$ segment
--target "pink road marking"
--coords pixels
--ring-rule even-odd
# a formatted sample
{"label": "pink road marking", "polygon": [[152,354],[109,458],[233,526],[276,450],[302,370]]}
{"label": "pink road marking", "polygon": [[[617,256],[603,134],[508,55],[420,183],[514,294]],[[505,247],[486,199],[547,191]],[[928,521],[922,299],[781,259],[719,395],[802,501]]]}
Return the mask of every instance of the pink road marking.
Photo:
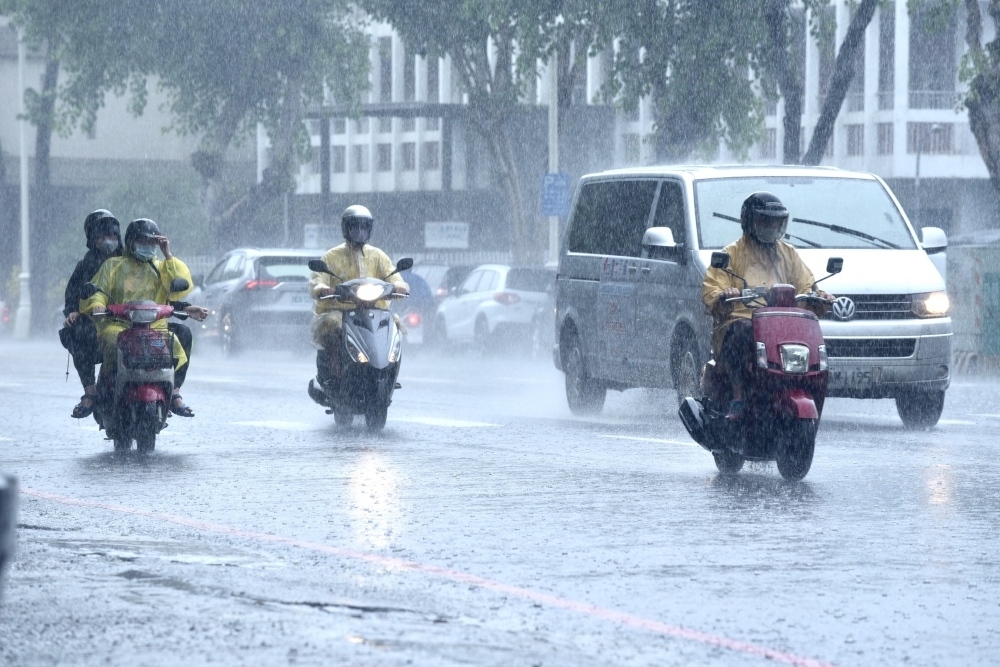
{"label": "pink road marking", "polygon": [[286,545],[403,570],[423,573],[525,599],[630,627],[650,631],[661,635],[685,639],[752,655],[799,667],[835,667],[832,664],[746,642],[649,619],[500,582],[463,572],[437,566],[286,537],[251,531],[158,512],[68,497],[28,488],[21,488],[21,494],[66,505],[100,509],[163,521],[203,531]]}

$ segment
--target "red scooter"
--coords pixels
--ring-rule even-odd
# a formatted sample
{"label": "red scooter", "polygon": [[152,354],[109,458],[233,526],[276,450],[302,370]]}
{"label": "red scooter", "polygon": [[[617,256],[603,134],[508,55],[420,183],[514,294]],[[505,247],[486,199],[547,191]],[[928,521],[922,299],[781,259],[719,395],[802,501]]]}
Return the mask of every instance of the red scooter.
{"label": "red scooter", "polygon": [[[139,453],[151,453],[155,448],[156,435],[166,426],[174,380],[173,334],[169,331],[151,328],[154,322],[174,316],[185,320],[187,316],[175,312],[172,306],[158,304],[152,301],[138,301],[122,304],[108,304],[106,313],[96,314],[126,322],[130,327],[120,333],[117,340],[117,358],[115,370],[109,374],[102,373],[98,386],[98,399],[95,403],[94,417],[99,425],[113,441],[115,452],[128,452],[134,439]],[[171,286],[173,293],[189,288],[186,280],[177,278]],[[88,297],[99,290],[96,286],[88,284]]]}
{"label": "red scooter", "polygon": [[[679,410],[680,418],[693,439],[712,453],[719,471],[725,474],[736,474],[746,461],[776,461],[779,472],[785,480],[802,480],[812,464],[816,435],[823,408],[828,383],[828,359],[818,318],[813,312],[797,306],[799,302],[826,303],[816,292],[815,282],[811,293],[795,295],[794,286],[781,284],[768,288],[748,289],[744,279],[728,270],[729,256],[723,252],[714,252],[711,265],[743,281],[743,294],[727,301],[742,301],[754,309],[752,319],[755,348],[755,362],[746,387],[744,417],[739,423],[725,420],[732,394],[730,379],[717,369],[715,360],[709,361],[704,368],[701,387],[703,398],[686,397]],[[831,258],[827,265],[828,278],[842,271],[842,258]]]}

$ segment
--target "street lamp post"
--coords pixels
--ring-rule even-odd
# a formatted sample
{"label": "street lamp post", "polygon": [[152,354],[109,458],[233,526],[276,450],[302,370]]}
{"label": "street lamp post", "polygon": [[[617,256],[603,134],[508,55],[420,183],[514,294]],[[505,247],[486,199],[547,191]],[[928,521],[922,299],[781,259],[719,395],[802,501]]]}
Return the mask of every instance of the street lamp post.
{"label": "street lamp post", "polygon": [[21,258],[19,280],[19,302],[16,314],[15,337],[19,339],[25,339],[29,336],[31,315],[30,278],[30,257],[29,180],[27,149],[27,125],[25,104],[24,100],[26,47],[23,38],[23,33],[19,33],[18,46],[18,78],[20,159],[20,211],[21,233]]}

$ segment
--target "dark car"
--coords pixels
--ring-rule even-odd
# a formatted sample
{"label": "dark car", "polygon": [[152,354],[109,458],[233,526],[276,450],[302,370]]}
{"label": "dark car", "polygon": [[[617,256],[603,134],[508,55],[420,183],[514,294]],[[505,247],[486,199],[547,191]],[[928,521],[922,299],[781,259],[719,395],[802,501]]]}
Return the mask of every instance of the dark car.
{"label": "dark car", "polygon": [[430,343],[430,335],[437,307],[437,302],[429,285],[415,270],[402,271],[401,275],[410,287],[409,298],[395,301],[391,305],[393,312],[399,316],[407,332],[406,339],[408,345],[418,345]]}
{"label": "dark car", "polygon": [[226,354],[234,353],[251,346],[274,347],[304,347],[309,344],[313,301],[307,289],[311,272],[307,265],[309,260],[321,258],[320,250],[260,249],[235,249],[222,258],[187,300],[210,309],[210,317],[200,324],[188,321],[197,334],[207,338],[217,338]]}

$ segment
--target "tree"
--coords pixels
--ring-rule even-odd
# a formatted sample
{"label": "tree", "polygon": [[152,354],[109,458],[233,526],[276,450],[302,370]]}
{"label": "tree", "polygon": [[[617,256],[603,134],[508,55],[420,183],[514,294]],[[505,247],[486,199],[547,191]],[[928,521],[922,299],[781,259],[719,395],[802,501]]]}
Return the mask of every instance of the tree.
{"label": "tree", "polygon": [[[970,129],[975,137],[982,157],[987,167],[991,183],[995,190],[1000,194],[1000,31],[995,39],[984,46],[982,34],[982,17],[979,3],[975,0],[966,0],[967,20],[966,40],[969,50],[962,67],[961,77],[969,89],[964,101],[969,117]],[[987,11],[996,25],[1000,25],[1000,0],[990,0]]]}
{"label": "tree", "polygon": [[799,164],[801,154],[800,131],[803,108],[802,102],[804,93],[802,72],[805,63],[795,47],[794,30],[805,31],[805,27],[792,19],[789,0],[764,0],[762,13],[767,31],[767,38],[764,51],[764,62],[776,80],[780,92],[784,99],[783,121],[784,137],[782,151],[783,163],[788,164]]}

